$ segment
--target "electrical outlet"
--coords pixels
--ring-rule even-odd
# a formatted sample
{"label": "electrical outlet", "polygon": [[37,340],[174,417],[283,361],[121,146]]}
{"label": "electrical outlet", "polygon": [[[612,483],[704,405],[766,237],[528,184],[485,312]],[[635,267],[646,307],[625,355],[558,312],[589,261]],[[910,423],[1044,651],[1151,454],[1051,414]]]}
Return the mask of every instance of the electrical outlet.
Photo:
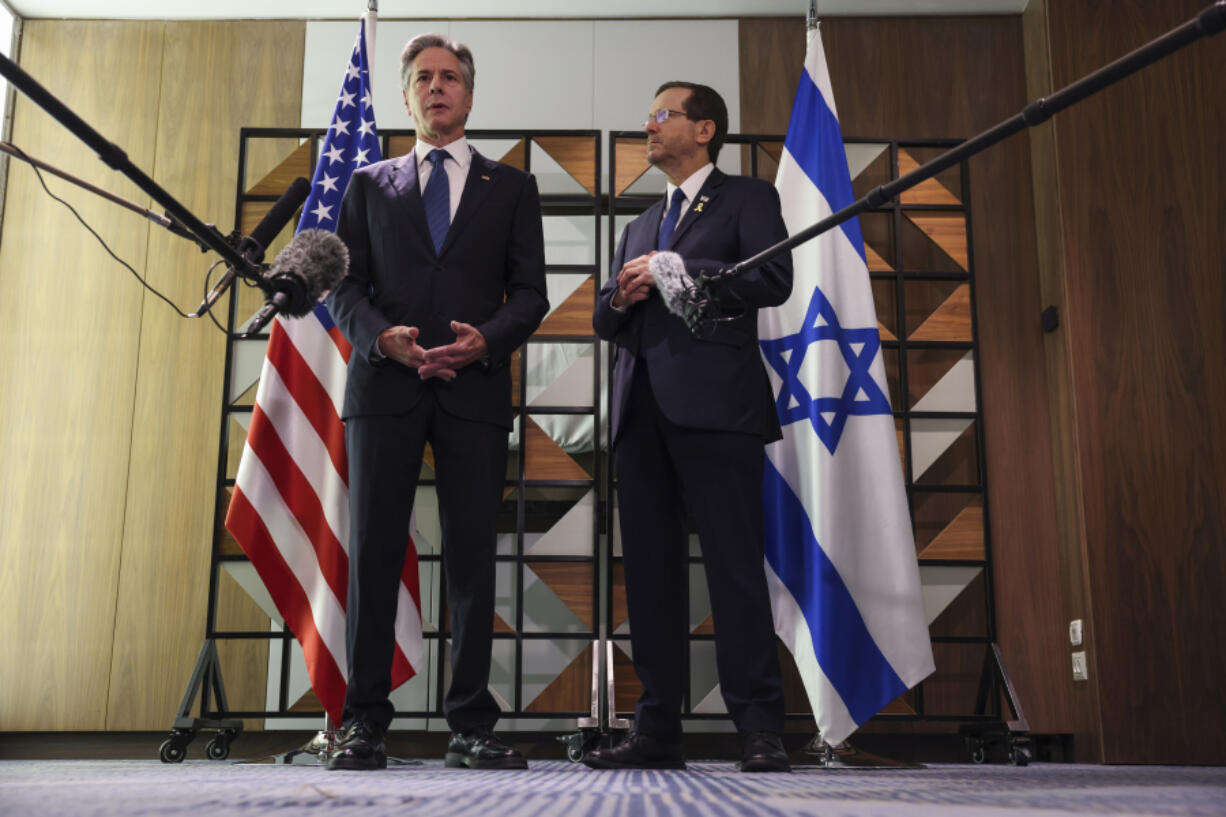
{"label": "electrical outlet", "polygon": [[1073,679],[1076,681],[1084,681],[1088,680],[1088,671],[1085,651],[1072,652],[1072,659]]}
{"label": "electrical outlet", "polygon": [[1069,627],[1069,638],[1071,646],[1081,646],[1083,642],[1083,623],[1082,619],[1075,619],[1070,622]]}

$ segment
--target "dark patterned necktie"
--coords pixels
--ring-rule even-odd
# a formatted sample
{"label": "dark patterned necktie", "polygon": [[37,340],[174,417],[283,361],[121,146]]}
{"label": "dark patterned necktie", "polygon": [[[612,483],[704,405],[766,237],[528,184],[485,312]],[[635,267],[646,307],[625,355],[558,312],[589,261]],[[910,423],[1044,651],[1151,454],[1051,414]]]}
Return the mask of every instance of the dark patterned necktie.
{"label": "dark patterned necktie", "polygon": [[450,187],[445,162],[448,152],[437,148],[430,151],[426,158],[434,165],[422,197],[429,230],[436,252],[441,251],[450,223]]}
{"label": "dark patterned necktie", "polygon": [[673,234],[680,216],[681,206],[685,198],[684,191],[679,187],[674,190],[669,208],[661,224],[658,235],[657,249],[662,250],[666,249]]}

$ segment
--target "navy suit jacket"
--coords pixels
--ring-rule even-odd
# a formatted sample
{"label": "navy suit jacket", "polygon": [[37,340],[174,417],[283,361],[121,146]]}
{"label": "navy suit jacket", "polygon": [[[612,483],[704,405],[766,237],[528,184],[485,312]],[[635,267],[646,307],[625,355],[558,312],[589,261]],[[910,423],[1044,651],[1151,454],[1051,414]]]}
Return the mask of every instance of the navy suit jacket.
{"label": "navy suit jacket", "polygon": [[[488,159],[474,151],[463,194],[441,250],[436,253],[429,234],[413,152],[356,170],[345,193],[336,231],[351,253],[348,273],[327,297],[327,307],[352,347],[342,417],[406,414],[429,389],[434,391],[441,407],[457,417],[512,428],[509,358],[537,327],[548,310],[542,225],[537,185],[532,175]],[[371,362],[379,333],[394,325],[419,327],[418,343],[427,348],[454,342],[451,320],[474,325],[489,345],[487,363],[468,365],[449,383],[436,378],[422,382],[414,370],[388,359]]]}
{"label": "navy suit jacket", "polygon": [[[758,348],[757,308],[783,304],[792,290],[792,267],[790,253],[725,283],[718,294],[722,306],[744,311],[737,319],[719,324],[710,337],[696,338],[680,318],[668,312],[657,290],[621,313],[611,306],[617,275],[626,261],[654,250],[663,210],[662,199],[628,225],[619,242],[610,274],[597,299],[593,323],[598,336],[615,344],[611,425],[614,444],[619,436],[624,405],[637,363],[644,360],[658,407],[667,419],[683,427],[759,434],[766,442],[779,439],[781,432],[769,382]],[[681,255],[690,274],[717,270],[749,257],[787,237],[776,188],[762,180],[727,175],[716,169],[711,173],[678,226],[667,248]]]}

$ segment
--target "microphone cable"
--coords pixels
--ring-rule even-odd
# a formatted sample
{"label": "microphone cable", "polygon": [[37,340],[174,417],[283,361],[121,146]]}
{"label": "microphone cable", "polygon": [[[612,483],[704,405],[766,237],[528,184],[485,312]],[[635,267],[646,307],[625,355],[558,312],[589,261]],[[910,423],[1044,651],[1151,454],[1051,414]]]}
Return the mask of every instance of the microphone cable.
{"label": "microphone cable", "polygon": [[[15,145],[11,145],[15,156],[30,165],[45,192],[49,197],[67,208],[80,223],[98,242],[112,258],[130,272],[143,288],[167,304],[178,316],[186,319],[191,316],[182,310],[168,297],[160,292],[143,278],[138,271],[114,252],[106,242],[69,202],[53,193],[48,186],[40,169],[27,154]],[[208,291],[208,277],[220,261],[209,268],[206,274],[205,291]],[[213,318],[213,322],[224,334],[231,334]]]}

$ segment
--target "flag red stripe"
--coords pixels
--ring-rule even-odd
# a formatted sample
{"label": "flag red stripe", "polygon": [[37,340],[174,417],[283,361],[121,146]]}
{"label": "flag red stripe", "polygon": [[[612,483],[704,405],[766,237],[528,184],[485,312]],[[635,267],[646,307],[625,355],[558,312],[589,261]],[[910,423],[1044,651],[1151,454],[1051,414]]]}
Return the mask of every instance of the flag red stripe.
{"label": "flag red stripe", "polygon": [[352,350],[352,346],[344,337],[340,329],[334,325],[331,329],[327,330],[329,335],[333,340],[346,364],[348,363]]}
{"label": "flag red stripe", "polygon": [[316,628],[310,605],[305,593],[279,551],[270,533],[240,488],[236,485],[226,519],[226,526],[242,546],[269,592],[279,612],[302,647],[312,686],[333,722],[341,723],[346,684],[338,664],[345,656],[333,656]]}
{"label": "flag red stripe", "polygon": [[347,485],[347,460],[344,441],[344,425],[336,411],[330,395],[284,331],[275,331],[270,339],[267,351],[267,359],[276,369],[290,394],[324,443],[336,469]]}
{"label": "flag red stripe", "polygon": [[347,604],[348,557],[328,522],[321,503],[313,487],[283,443],[275,428],[257,403],[253,409],[248,436],[248,446],[261,462],[291,514],[301,526],[313,548],[323,576],[343,607]]}

